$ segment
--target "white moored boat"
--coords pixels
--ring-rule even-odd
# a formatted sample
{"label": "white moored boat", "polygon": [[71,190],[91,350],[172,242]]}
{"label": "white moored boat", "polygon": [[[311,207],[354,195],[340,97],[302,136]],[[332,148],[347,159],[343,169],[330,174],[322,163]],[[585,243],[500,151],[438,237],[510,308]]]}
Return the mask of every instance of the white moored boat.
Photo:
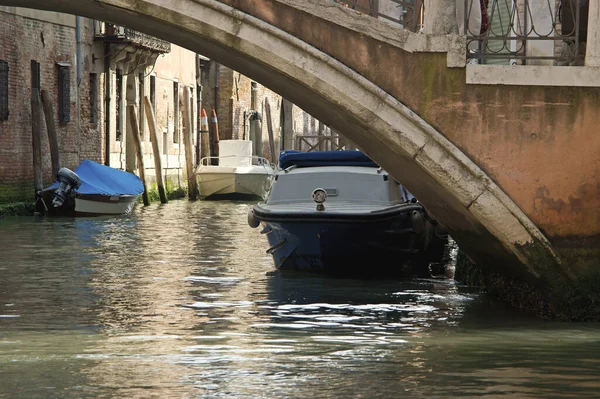
{"label": "white moored boat", "polygon": [[204,198],[235,197],[263,199],[266,194],[277,167],[265,158],[252,155],[252,142],[248,140],[220,140],[219,145],[219,157],[203,157],[195,171],[200,196]]}

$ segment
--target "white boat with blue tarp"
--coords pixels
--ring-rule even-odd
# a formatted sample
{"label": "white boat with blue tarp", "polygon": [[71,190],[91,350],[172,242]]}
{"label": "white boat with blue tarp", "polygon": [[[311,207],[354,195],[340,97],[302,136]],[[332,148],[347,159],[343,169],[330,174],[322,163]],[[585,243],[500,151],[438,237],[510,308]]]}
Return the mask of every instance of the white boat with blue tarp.
{"label": "white boat with blue tarp", "polygon": [[118,215],[130,213],[139,197],[144,191],[144,186],[140,178],[132,173],[107,166],[86,159],[73,171],[67,168],[61,168],[57,175],[57,181],[37,194],[36,205],[36,212],[50,216],[85,216]]}
{"label": "white boat with blue tarp", "polygon": [[401,184],[360,151],[324,151],[310,152],[284,151],[280,157],[278,171],[265,201],[253,206],[248,215],[248,224],[254,228],[262,226],[261,233],[265,234],[269,244],[268,253],[272,255],[277,270],[303,270],[348,275],[388,275],[403,277],[429,275],[428,263],[441,261],[447,240],[447,235],[419,201],[412,196]]}

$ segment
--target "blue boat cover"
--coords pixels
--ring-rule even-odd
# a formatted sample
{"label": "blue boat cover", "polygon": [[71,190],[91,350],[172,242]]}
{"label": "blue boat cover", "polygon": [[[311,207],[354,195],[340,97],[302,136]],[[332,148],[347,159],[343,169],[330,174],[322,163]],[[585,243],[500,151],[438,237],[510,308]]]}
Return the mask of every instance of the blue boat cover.
{"label": "blue boat cover", "polygon": [[[123,195],[142,194],[144,190],[143,184],[140,178],[132,173],[107,166],[85,159],[81,163],[73,172],[77,174],[81,181],[81,186],[75,191],[82,194]],[[57,188],[60,182],[56,182],[45,189],[47,190]]]}
{"label": "blue boat cover", "polygon": [[291,166],[302,167],[325,166],[354,166],[375,167],[379,166],[366,155],[362,152],[357,150],[318,151],[310,152],[305,152],[294,150],[287,150],[280,153],[279,160],[279,167],[285,169]]}

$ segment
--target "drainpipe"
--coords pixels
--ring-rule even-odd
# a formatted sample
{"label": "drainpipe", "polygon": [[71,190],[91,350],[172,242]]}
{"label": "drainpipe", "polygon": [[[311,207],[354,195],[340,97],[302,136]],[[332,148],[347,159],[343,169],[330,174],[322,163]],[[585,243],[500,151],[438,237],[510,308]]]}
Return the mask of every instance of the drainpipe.
{"label": "drainpipe", "polygon": [[111,117],[110,113],[111,99],[111,87],[110,58],[111,44],[105,41],[104,48],[104,61],[105,83],[105,152],[105,160],[104,164],[107,166],[110,166],[110,151],[111,139],[110,141],[111,129],[110,125]]}
{"label": "drainpipe", "polygon": [[76,37],[77,49],[76,47],[77,55],[77,86],[79,89],[82,79],[82,61],[81,57],[82,53],[81,48],[82,43],[81,40],[81,17],[77,16],[76,19]]}
{"label": "drainpipe", "polygon": [[81,147],[81,132],[80,113],[81,109],[80,104],[80,87],[82,79],[82,70],[81,29],[81,17],[77,15],[76,20],[76,58],[77,80],[76,106],[77,112],[77,149],[78,161],[81,161],[80,157]]}

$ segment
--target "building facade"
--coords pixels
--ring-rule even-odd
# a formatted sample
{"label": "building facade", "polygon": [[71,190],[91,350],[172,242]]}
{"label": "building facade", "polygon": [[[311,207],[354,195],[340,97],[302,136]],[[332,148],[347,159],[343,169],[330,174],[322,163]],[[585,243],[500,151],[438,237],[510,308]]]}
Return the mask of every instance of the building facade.
{"label": "building facade", "polygon": [[[290,149],[310,150],[308,143],[315,145],[321,136],[322,140],[321,149],[337,149],[345,144],[349,147],[348,142],[340,138],[338,134],[320,123],[317,119],[279,95],[238,72],[205,58],[201,63],[201,70],[203,86],[202,93],[202,103],[207,112],[214,109],[218,117],[220,139],[253,139],[254,143],[255,154],[266,157],[273,161],[277,158],[279,151]],[[271,155],[269,128],[274,140],[273,147],[276,152],[275,157]],[[253,128],[260,130],[260,137],[257,144]],[[258,119],[257,125],[252,123]]]}
{"label": "building facade", "polygon": [[[41,167],[41,184],[44,188],[54,182],[48,127],[51,123],[56,133],[60,166],[75,169],[84,158],[139,174],[133,123],[137,126],[148,188],[155,182],[154,157],[160,156],[167,188],[187,188],[184,134],[190,134],[194,165],[199,163],[201,132],[200,112],[203,107],[210,118],[214,109],[218,122],[219,139],[253,139],[256,154],[274,159],[269,142],[269,129],[273,132],[275,152],[296,147],[296,136],[314,137],[331,135],[330,131],[311,116],[273,92],[237,72],[179,46],[125,28],[71,15],[11,7],[0,7],[0,203],[34,201],[36,188],[34,165]],[[39,161],[34,159],[32,102],[37,94],[50,101],[52,110],[41,114],[39,128],[41,136]],[[145,97],[149,102],[155,117],[155,130],[159,153],[154,154],[151,138],[152,134],[144,101]],[[270,104],[270,123],[266,120],[265,99]],[[322,149],[334,148],[323,144]],[[189,123],[184,119],[189,114]]]}

